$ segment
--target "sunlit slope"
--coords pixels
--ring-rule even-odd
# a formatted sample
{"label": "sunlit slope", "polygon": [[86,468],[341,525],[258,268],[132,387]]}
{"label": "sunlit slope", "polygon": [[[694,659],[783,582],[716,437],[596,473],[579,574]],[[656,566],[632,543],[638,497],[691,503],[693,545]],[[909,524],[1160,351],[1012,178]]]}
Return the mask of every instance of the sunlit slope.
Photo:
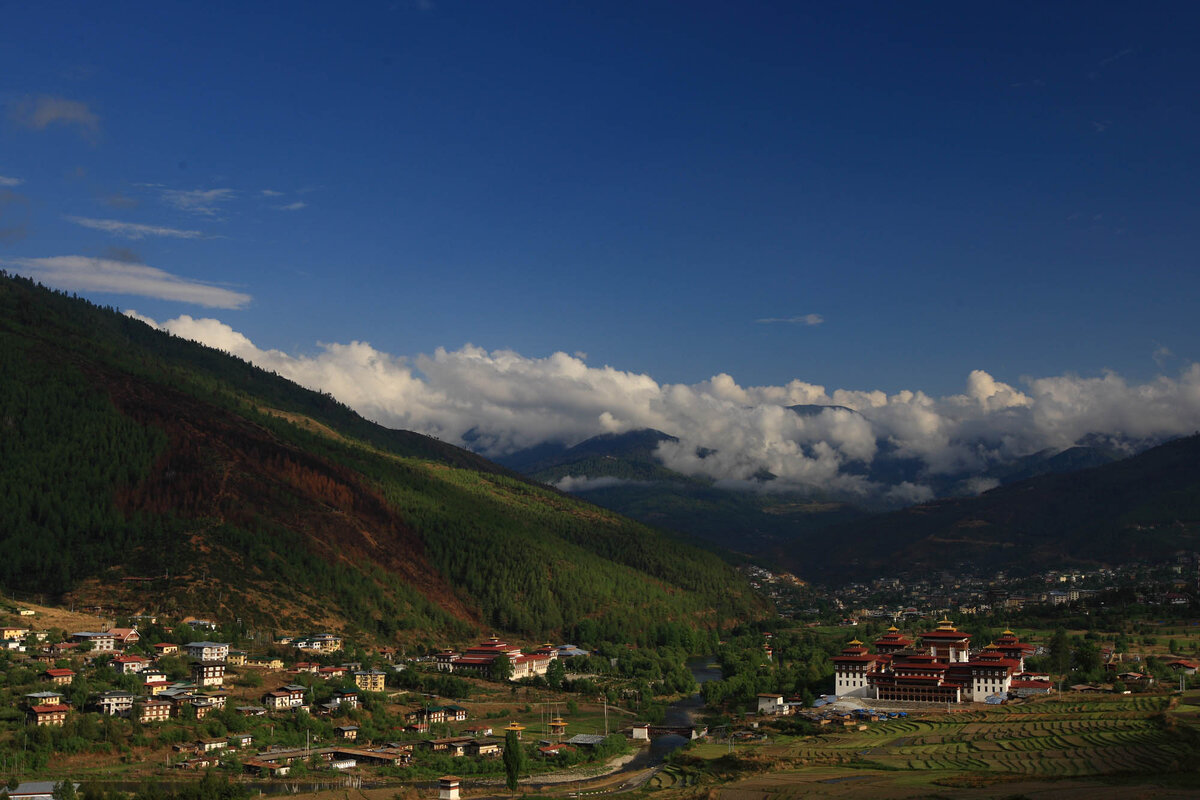
{"label": "sunlit slope", "polygon": [[0,452],[4,477],[0,513],[6,534],[0,545],[0,580],[12,591],[114,596],[125,606],[167,605],[282,624],[322,621],[386,637],[419,637],[493,629],[531,636],[570,630],[583,619],[635,642],[655,622],[670,619],[706,625],[762,612],[740,579],[714,556],[672,541],[659,532],[524,479],[477,456],[420,434],[384,429],[333,400],[219,352],[162,333],[112,311],[7,276],[0,279]]}

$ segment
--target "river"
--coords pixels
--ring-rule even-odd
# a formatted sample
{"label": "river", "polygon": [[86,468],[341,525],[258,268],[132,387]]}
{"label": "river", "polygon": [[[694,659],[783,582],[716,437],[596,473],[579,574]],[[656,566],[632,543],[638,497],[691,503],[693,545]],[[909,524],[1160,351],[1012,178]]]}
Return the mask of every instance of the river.
{"label": "river", "polygon": [[[667,726],[678,727],[693,725],[697,715],[705,705],[701,695],[698,691],[693,695],[680,699],[669,705],[666,711],[663,724]],[[636,758],[634,764],[640,767],[659,765],[671,753],[688,743],[689,739],[672,733],[652,738],[649,750]],[[720,679],[722,674],[713,657],[704,657],[689,659],[686,665],[698,684]]]}

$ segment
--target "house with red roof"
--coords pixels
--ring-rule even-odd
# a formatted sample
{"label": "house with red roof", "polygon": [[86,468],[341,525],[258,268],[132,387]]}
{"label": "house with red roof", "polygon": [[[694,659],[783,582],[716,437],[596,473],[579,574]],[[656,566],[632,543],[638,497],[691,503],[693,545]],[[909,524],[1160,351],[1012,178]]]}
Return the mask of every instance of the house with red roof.
{"label": "house with red roof", "polygon": [[73,681],[75,674],[73,670],[65,668],[51,668],[46,670],[43,674],[52,684],[57,686],[64,685],[70,685]]}
{"label": "house with red roof", "polygon": [[125,647],[140,643],[140,634],[135,627],[132,628],[111,628],[106,632],[114,637],[116,647],[122,649]]}
{"label": "house with red roof", "polygon": [[58,704],[54,705],[36,705],[31,707],[28,712],[28,719],[30,723],[40,726],[62,726],[70,709],[67,705]]}

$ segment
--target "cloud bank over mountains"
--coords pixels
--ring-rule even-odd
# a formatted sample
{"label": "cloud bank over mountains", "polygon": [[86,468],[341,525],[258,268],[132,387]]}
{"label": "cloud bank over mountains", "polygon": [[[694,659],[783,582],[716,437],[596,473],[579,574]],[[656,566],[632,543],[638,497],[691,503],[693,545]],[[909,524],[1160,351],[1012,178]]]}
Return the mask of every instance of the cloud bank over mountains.
{"label": "cloud bank over mountains", "polygon": [[[963,393],[934,398],[920,391],[831,390],[796,379],[782,386],[741,386],[727,373],[693,385],[661,384],[647,375],[588,365],[582,358],[561,353],[537,359],[506,350],[489,351],[470,345],[410,358],[383,353],[364,342],[321,344],[317,354],[296,356],[257,347],[250,339],[217,319],[182,316],[160,324],[130,311],[132,316],[171,333],[220,349],[316,390],[325,391],[382,425],[419,431],[494,457],[548,441],[573,444],[598,434],[654,428],[679,438],[662,444],[657,452],[666,467],[691,475],[703,475],[729,486],[761,486],[754,478],[765,470],[776,476],[771,488],[809,487],[845,495],[883,496],[899,503],[930,499],[934,492],[919,480],[886,485],[870,481],[863,470],[887,448],[889,458],[919,459],[923,475],[979,474],[995,463],[1050,448],[1065,449],[1091,433],[1134,440],[1183,435],[1200,430],[1200,364],[1190,364],[1175,377],[1161,375],[1146,383],[1132,384],[1113,372],[1094,377],[1064,376],[1026,379],[1020,389],[997,380],[981,369],[968,374]],[[970,484],[980,491],[995,484],[980,476]],[[809,406],[800,413],[788,407]]]}

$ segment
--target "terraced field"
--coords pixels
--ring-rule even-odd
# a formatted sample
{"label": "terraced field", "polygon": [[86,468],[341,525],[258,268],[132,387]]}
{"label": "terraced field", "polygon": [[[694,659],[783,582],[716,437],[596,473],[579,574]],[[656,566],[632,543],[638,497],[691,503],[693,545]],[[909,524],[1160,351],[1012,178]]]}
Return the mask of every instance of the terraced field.
{"label": "terraced field", "polygon": [[[748,779],[764,798],[790,794],[788,774],[810,786],[823,773],[823,785],[855,780],[874,784],[890,775],[892,781],[942,783],[967,780],[988,783],[1009,781],[1158,776],[1192,771],[1200,754],[1200,736],[1168,711],[1167,696],[1145,696],[1053,701],[969,713],[937,714],[872,724],[866,731],[832,731],[815,736],[741,748],[745,757],[771,764],[769,785],[757,786],[766,776]],[[694,749],[700,758],[718,758],[726,752],[726,746],[713,744]],[[831,772],[845,776],[830,778]]]}
{"label": "terraced field", "polygon": [[813,742],[793,744],[797,757],[818,761],[844,759],[848,752],[889,769],[986,771],[1060,777],[1153,771],[1173,771],[1185,765],[1196,753],[1188,739],[1169,731],[1151,716],[1166,709],[1166,697],[1139,697],[1109,701],[1051,702],[993,711],[886,722],[872,726],[868,731],[834,734]]}

